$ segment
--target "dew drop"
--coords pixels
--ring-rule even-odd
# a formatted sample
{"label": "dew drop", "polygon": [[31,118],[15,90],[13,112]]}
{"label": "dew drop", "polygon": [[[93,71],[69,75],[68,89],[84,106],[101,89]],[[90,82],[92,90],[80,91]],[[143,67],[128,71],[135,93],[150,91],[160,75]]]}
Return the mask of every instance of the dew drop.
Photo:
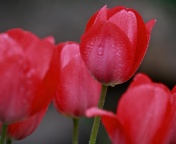
{"label": "dew drop", "polygon": [[120,53],[118,52],[115,53],[117,54],[115,55],[120,56]]}
{"label": "dew drop", "polygon": [[112,87],[115,87],[116,83],[113,83],[109,85]]}
{"label": "dew drop", "polygon": [[116,46],[112,44],[111,47],[114,48]]}
{"label": "dew drop", "polygon": [[92,45],[94,45],[94,42],[89,43]]}
{"label": "dew drop", "polygon": [[31,78],[32,76],[33,75],[34,75],[36,71],[34,70],[36,69],[32,69],[27,73],[26,77],[27,75],[27,78]]}
{"label": "dew drop", "polygon": [[102,47],[98,47],[98,54],[102,55],[103,53],[103,48]]}

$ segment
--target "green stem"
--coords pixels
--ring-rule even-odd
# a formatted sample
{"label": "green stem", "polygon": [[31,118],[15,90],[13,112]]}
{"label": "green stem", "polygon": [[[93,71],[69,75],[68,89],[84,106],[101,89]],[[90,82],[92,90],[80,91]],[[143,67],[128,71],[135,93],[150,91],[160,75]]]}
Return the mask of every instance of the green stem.
{"label": "green stem", "polygon": [[7,139],[6,142],[6,144],[12,144],[12,140],[11,139]]}
{"label": "green stem", "polygon": [[0,144],[4,144],[6,139],[7,130],[8,126],[7,124],[2,124],[2,131],[0,140]]}
{"label": "green stem", "polygon": [[[90,144],[95,144],[96,142],[96,140],[97,136],[100,123],[101,117],[100,116],[96,116],[94,119],[94,120],[93,124],[90,138],[89,143]],[[100,99],[98,104],[98,108],[103,109],[104,104],[107,91],[108,87],[109,86],[102,85],[102,89]]]}
{"label": "green stem", "polygon": [[76,144],[78,144],[78,131],[79,119],[75,118],[73,118],[73,142],[71,143]]}

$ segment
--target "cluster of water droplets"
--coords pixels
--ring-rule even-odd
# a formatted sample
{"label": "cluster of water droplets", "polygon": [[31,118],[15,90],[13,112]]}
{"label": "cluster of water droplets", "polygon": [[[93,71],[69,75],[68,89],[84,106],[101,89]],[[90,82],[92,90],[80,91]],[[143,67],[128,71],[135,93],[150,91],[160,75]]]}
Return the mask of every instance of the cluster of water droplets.
{"label": "cluster of water droplets", "polygon": [[22,96],[23,95],[22,103],[26,105],[26,107],[29,106],[29,101],[34,94],[35,86],[34,87],[36,80],[36,69],[32,67],[31,66],[29,62],[29,61],[22,59],[24,60],[19,61],[19,66],[21,71],[18,73],[20,74],[19,79],[20,79],[19,82],[20,82],[19,87],[19,92]]}
{"label": "cluster of water droplets", "polygon": [[122,41],[121,43],[119,42],[115,42],[114,46],[115,45],[116,46],[115,51],[115,53],[117,57],[116,56],[117,65],[114,70],[113,73],[114,78],[118,77],[120,79],[122,74],[124,70],[124,57],[123,59],[124,54],[125,53],[123,53],[126,48],[125,49],[125,45]]}

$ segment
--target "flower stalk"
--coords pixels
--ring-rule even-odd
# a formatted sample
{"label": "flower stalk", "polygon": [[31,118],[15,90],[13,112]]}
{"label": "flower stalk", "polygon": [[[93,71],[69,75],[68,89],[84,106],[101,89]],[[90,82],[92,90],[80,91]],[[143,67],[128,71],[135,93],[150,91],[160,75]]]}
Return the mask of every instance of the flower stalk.
{"label": "flower stalk", "polygon": [[3,124],[2,127],[2,131],[0,140],[0,144],[5,144],[6,137],[8,125],[7,124]]}
{"label": "flower stalk", "polygon": [[78,144],[78,140],[79,132],[78,133],[79,129],[79,119],[75,118],[73,118],[73,142],[71,143],[76,144]]}
{"label": "flower stalk", "polygon": [[[100,116],[96,116],[94,119],[93,125],[92,128],[90,137],[89,144],[95,144],[96,142],[96,140],[97,136],[100,123],[101,117]],[[100,99],[98,104],[98,108],[103,109],[104,103],[105,103],[105,99],[108,87],[109,86],[103,85],[102,84],[102,89]]]}
{"label": "flower stalk", "polygon": [[6,144],[12,144],[12,140],[11,139],[7,139],[6,142]]}

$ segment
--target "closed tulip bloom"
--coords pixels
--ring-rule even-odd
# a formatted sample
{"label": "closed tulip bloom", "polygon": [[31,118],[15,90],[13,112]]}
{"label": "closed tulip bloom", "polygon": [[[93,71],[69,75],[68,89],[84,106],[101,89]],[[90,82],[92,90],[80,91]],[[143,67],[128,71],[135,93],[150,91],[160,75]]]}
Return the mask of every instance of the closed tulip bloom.
{"label": "closed tulip bloom", "polygon": [[85,115],[85,111],[89,108],[97,106],[101,90],[101,84],[96,81],[91,77],[86,68],[81,58],[79,50],[79,46],[77,43],[73,42],[64,42],[66,43],[61,43],[57,45],[57,48],[60,54],[60,58],[59,62],[60,68],[59,77],[59,81],[57,90],[56,95],[53,99],[53,101],[54,105],[59,112],[65,115],[73,117],[80,117]]}
{"label": "closed tulip bloom", "polygon": [[0,120],[4,125],[4,123],[8,124],[20,121],[38,112],[44,108],[49,104],[54,93],[56,89],[57,78],[58,73],[56,73],[55,68],[57,69],[57,65],[55,62],[57,58],[54,49],[54,40],[51,36],[44,39],[40,39],[35,35],[28,31],[25,31],[21,29],[12,29],[8,31],[0,34],[0,87]]}
{"label": "closed tulip bloom", "polygon": [[151,20],[145,24],[142,18],[139,13],[132,9],[123,7],[116,7],[109,9],[105,6],[101,9],[91,17],[87,24],[87,26],[84,34],[82,35],[80,45],[80,52],[84,62],[86,66],[89,70],[92,76],[100,82],[105,85],[110,85],[114,86],[114,85],[122,83],[128,80],[135,72],[139,66],[146,52],[149,43],[150,35],[152,29],[155,23],[155,20]]}
{"label": "closed tulip bloom", "polygon": [[87,116],[102,115],[102,122],[111,140],[112,144],[169,144],[173,123],[174,117],[173,106],[170,100],[171,91],[167,87],[162,84],[152,82],[148,77],[142,74],[138,74],[134,79],[127,91],[123,94],[120,100],[118,105],[116,114],[104,110],[100,110],[96,108],[93,108],[87,111]]}

